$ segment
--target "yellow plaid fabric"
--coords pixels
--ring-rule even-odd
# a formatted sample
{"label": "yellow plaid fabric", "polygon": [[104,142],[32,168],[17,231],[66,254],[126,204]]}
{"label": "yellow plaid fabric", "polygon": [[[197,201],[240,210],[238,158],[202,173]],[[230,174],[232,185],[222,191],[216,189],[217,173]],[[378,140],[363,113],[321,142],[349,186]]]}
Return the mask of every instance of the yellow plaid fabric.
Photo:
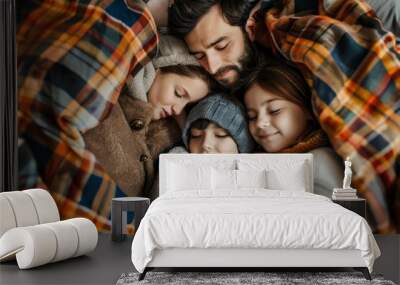
{"label": "yellow plaid fabric", "polygon": [[[272,49],[276,54],[293,63],[301,70],[313,92],[312,97],[314,109],[319,118],[320,123],[337,153],[343,158],[350,157],[353,164],[353,185],[362,196],[366,197],[376,222],[376,231],[385,232],[392,231],[395,219],[400,231],[400,217],[395,215],[396,207],[400,207],[400,190],[396,181],[400,175],[400,41],[391,33],[385,30],[371,8],[363,0],[338,0],[334,1],[322,0],[275,0],[271,1],[263,0],[260,25],[272,36]],[[258,40],[265,43],[271,39],[264,34]]]}
{"label": "yellow plaid fabric", "polygon": [[24,16],[18,26],[17,38],[18,52],[18,124],[20,140],[19,163],[19,189],[31,188],[40,185],[46,187],[54,197],[59,208],[62,218],[81,216],[87,217],[94,221],[99,229],[110,229],[110,211],[112,197],[126,196],[91,153],[85,149],[82,133],[97,126],[108,114],[118,99],[121,90],[129,73],[135,73],[150,60],[157,47],[158,40],[155,22],[142,1],[128,0],[101,1],[38,0],[24,2],[19,13]]}

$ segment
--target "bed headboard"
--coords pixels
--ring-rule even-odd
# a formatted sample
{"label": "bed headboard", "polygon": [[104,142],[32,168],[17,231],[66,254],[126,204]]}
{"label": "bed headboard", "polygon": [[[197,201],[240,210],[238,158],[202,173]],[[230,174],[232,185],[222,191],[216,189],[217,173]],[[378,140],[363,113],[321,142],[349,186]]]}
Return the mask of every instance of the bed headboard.
{"label": "bed headboard", "polygon": [[164,194],[167,190],[166,184],[167,185],[169,165],[171,163],[182,165],[187,167],[206,166],[222,169],[241,169],[241,166],[257,168],[258,167],[263,168],[286,169],[285,167],[303,163],[306,186],[305,191],[313,193],[313,156],[310,152],[305,154],[161,154],[159,162],[159,195]]}

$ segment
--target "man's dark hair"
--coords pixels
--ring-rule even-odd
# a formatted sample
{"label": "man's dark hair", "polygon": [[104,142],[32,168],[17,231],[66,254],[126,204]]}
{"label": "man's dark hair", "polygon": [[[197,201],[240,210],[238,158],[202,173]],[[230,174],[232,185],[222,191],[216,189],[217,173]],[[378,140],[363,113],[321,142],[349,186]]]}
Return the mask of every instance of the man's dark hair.
{"label": "man's dark hair", "polygon": [[256,0],[175,0],[174,4],[169,9],[169,32],[174,35],[182,39],[194,29],[200,19],[215,5],[219,5],[223,15],[227,22],[231,25],[244,27],[251,10],[257,2]]}

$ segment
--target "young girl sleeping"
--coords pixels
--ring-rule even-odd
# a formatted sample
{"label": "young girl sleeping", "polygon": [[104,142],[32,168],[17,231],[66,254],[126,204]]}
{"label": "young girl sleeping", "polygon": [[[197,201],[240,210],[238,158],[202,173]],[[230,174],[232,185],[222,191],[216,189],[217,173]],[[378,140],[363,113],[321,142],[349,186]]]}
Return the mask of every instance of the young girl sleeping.
{"label": "young girl sleeping", "polygon": [[278,65],[264,65],[259,67],[250,75],[246,85],[243,98],[246,108],[250,133],[263,151],[271,153],[297,153],[310,152],[314,154],[315,183],[314,192],[330,197],[334,187],[340,187],[343,174],[341,161],[329,146],[329,142],[312,113],[310,90],[301,74],[294,69],[284,64]]}

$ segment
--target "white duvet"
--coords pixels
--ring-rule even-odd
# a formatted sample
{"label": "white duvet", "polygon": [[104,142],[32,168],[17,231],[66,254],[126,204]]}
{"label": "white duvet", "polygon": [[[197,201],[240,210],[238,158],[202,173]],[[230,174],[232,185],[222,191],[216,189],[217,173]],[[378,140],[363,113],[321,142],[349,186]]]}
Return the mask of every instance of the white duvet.
{"label": "white duvet", "polygon": [[249,189],[240,191],[211,193],[192,191],[176,192],[168,193],[156,199],[152,204],[141,222],[132,244],[132,261],[136,269],[141,273],[152,258],[155,249],[176,248],[272,248],[276,249],[285,248],[293,249],[297,248],[306,249],[358,249],[371,273],[374,261],[380,255],[380,251],[372,234],[368,223],[360,216],[334,203],[326,197],[304,192],[257,189]]}

